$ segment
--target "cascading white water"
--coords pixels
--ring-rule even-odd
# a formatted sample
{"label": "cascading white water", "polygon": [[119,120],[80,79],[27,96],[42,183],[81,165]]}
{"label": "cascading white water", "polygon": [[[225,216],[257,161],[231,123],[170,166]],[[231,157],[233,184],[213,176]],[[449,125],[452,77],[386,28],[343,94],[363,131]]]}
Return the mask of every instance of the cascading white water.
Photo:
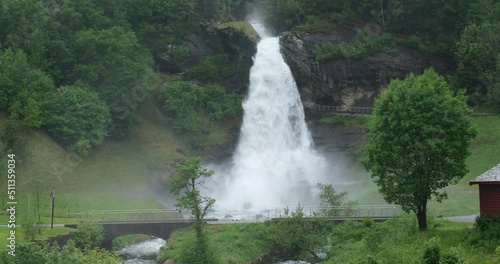
{"label": "cascading white water", "polygon": [[150,239],[142,242],[130,245],[122,249],[118,252],[125,260],[124,264],[154,264],[158,263],[156,259],[158,255],[160,248],[165,245],[166,241],[162,239],[158,238],[153,238],[155,239]]}
{"label": "cascading white water", "polygon": [[259,211],[280,206],[296,206],[300,201],[303,205],[314,196],[314,186],[321,181],[326,163],[313,149],[311,137],[304,119],[304,111],[297,88],[290,69],[280,54],[279,37],[270,37],[265,33],[265,28],[258,24],[252,24],[262,38],[257,47],[257,53],[254,58],[254,64],[251,69],[249,93],[243,104],[244,114],[240,137],[229,175],[222,175],[218,172],[215,180],[219,182],[219,189],[216,197],[218,208],[232,210],[249,209],[253,211]]}

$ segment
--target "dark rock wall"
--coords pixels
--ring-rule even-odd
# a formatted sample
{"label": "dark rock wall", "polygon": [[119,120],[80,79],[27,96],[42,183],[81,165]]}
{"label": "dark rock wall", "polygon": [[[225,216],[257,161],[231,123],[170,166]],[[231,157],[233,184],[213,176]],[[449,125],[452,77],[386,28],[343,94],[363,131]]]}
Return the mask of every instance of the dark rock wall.
{"label": "dark rock wall", "polygon": [[181,59],[174,59],[168,52],[156,55],[156,61],[158,69],[163,72],[176,74],[181,73],[186,73],[191,68],[197,65],[206,57],[211,55],[222,54],[226,57],[227,62],[236,63],[241,70],[236,74],[222,83],[227,89],[242,93],[246,92],[249,82],[249,70],[253,63],[253,57],[256,52],[257,42],[234,29],[230,28],[225,28],[221,29],[206,25],[200,23],[199,30],[195,33],[191,33],[178,40],[176,44],[170,45],[169,49],[185,49],[189,50],[189,57]]}
{"label": "dark rock wall", "polygon": [[354,29],[350,30],[345,28],[329,35],[309,34],[302,34],[286,32],[280,36],[281,51],[286,61],[290,67],[297,83],[305,109],[316,104],[323,105],[372,107],[376,96],[385,89],[391,79],[402,79],[410,73],[420,74],[427,68],[432,67],[439,73],[446,73],[452,70],[452,63],[450,59],[423,54],[414,50],[401,47],[396,52],[388,53],[377,53],[361,59],[351,59],[345,58],[322,62],[316,61],[314,52],[317,45],[324,43],[333,43],[348,42],[352,40],[356,33]]}

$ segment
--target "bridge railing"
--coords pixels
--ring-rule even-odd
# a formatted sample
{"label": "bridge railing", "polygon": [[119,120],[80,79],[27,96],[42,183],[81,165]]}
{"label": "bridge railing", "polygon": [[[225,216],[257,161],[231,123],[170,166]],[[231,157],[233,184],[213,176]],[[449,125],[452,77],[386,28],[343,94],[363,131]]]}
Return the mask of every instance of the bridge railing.
{"label": "bridge railing", "polygon": [[[302,211],[305,217],[337,217],[350,218],[348,217],[357,218],[363,217],[382,218],[387,218],[395,216],[402,212],[400,206],[390,205],[358,205],[356,206],[345,206],[323,207],[302,207]],[[290,216],[292,212],[296,211],[298,207],[288,207],[286,208],[276,208],[274,214],[275,218],[280,218]]]}
{"label": "bridge railing", "polygon": [[67,213],[66,216],[68,218],[76,218],[80,220],[96,220],[100,221],[107,220],[111,221],[152,220],[161,220],[182,219],[182,215],[179,214],[176,210],[166,209],[146,209],[142,210],[97,210],[81,212],[73,213]]}
{"label": "bridge railing", "polygon": [[305,103],[304,106],[306,109],[318,112],[327,113],[343,113],[360,114],[364,114],[368,115],[373,113],[373,108],[369,107],[358,107],[338,106],[334,106],[320,105],[312,103]]}

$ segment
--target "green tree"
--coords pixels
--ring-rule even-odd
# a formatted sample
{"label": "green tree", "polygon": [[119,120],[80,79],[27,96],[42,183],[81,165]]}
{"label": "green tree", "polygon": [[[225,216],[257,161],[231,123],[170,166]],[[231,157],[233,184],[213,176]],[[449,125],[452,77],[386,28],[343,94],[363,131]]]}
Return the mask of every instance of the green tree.
{"label": "green tree", "polygon": [[490,92],[496,82],[495,79],[500,71],[497,63],[497,59],[500,55],[500,23],[492,24],[488,22],[480,25],[472,24],[466,27],[457,45],[456,61],[457,59],[457,75],[460,86],[466,88],[469,95],[473,95],[473,99],[479,100],[479,103],[486,101],[486,94]]}
{"label": "green tree", "polygon": [[99,98],[96,92],[92,91],[83,85],[78,85],[62,87],[48,94],[42,106],[45,126],[49,133],[64,145],[68,145],[80,154],[85,155],[89,154],[93,147],[97,146],[103,141],[106,134],[105,126],[109,119],[108,107]]}
{"label": "green tree", "polygon": [[73,53],[78,58],[74,70],[74,80],[78,79],[93,88],[108,105],[112,120],[107,132],[113,136],[124,137],[128,134],[136,113],[138,104],[145,99],[147,91],[152,88],[154,78],[152,69],[153,61],[151,55],[144,47],[139,44],[135,34],[120,27],[114,27],[104,30],[88,30],[79,32],[76,36]]}
{"label": "green tree", "polygon": [[301,259],[309,259],[312,257],[319,261],[321,260],[317,254],[318,251],[328,243],[328,237],[332,227],[331,222],[318,218],[306,219],[304,213],[303,208],[300,204],[294,211],[290,211],[289,208],[285,208],[284,215],[281,221],[273,222],[271,227],[272,243],[274,248],[290,256],[297,257]]}
{"label": "green tree", "polygon": [[446,81],[433,70],[428,68],[421,76],[409,75],[405,80],[395,80],[390,83],[386,91],[376,99],[372,120],[370,124],[370,133],[368,141],[365,147],[365,158],[364,163],[387,202],[401,205],[402,209],[407,212],[413,211],[417,216],[420,230],[427,230],[427,202],[434,196],[439,203],[447,196],[442,189],[451,183],[455,183],[467,173],[466,158],[469,154],[468,148],[470,141],[475,137],[476,132],[471,123],[469,111],[465,103],[465,97],[461,95],[453,96]]}
{"label": "green tree", "polygon": [[209,197],[202,196],[200,192],[199,188],[203,186],[205,179],[213,175],[213,171],[203,168],[201,158],[194,157],[189,159],[182,165],[177,168],[177,175],[170,180],[170,190],[174,195],[178,196],[178,202],[176,205],[179,211],[187,210],[191,212],[195,220],[194,227],[196,235],[196,241],[193,246],[193,250],[191,254],[190,263],[197,264],[203,264],[214,263],[214,255],[210,252],[206,235],[204,231],[204,224],[203,220],[209,208],[215,204],[215,200]]}
{"label": "green tree", "polygon": [[441,250],[440,246],[441,242],[439,237],[437,236],[430,239],[430,240],[425,243],[425,247],[421,258],[418,263],[421,264],[440,264],[441,254]]}
{"label": "green tree", "polygon": [[100,247],[102,242],[104,239],[104,231],[102,226],[98,224],[92,223],[83,223],[79,225],[74,238],[75,246],[81,249],[86,251],[98,248]]}
{"label": "green tree", "polygon": [[10,109],[12,119],[17,121],[21,125],[27,127],[39,128],[42,124],[42,117],[41,104],[34,94],[29,93],[27,90],[24,90],[18,94],[17,99],[13,105]]}
{"label": "green tree", "polygon": [[[124,0],[123,7],[128,21],[139,38],[156,54],[158,51],[163,50],[176,39],[181,37],[189,31],[188,29],[192,26],[191,17],[194,16],[194,11],[197,0]],[[211,13],[206,9],[201,10],[205,13]]]}
{"label": "green tree", "polygon": [[348,200],[348,192],[343,192],[337,193],[331,184],[328,184],[321,186],[321,191],[319,196],[320,198],[320,202],[322,207],[338,207],[336,208],[327,208],[323,209],[322,214],[326,216],[345,215],[351,215],[355,212],[353,207],[357,205],[357,201],[352,201]]}

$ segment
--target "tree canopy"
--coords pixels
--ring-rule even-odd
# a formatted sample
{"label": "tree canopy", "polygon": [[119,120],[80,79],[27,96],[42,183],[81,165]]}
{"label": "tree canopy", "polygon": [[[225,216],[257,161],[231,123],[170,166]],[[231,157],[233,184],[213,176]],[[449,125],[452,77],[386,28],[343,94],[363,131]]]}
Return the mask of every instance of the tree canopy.
{"label": "tree canopy", "polygon": [[153,60],[150,53],[139,44],[135,34],[120,27],[114,27],[106,30],[95,30],[91,29],[80,32],[76,35],[74,53],[80,54],[74,66],[74,79],[80,80],[96,91],[109,107],[112,121],[108,129],[110,135],[125,137],[128,133],[139,103],[143,101],[146,96],[146,92],[152,87],[153,77]]}
{"label": "tree canopy", "polygon": [[365,158],[364,163],[387,202],[401,205],[402,209],[407,212],[413,211],[417,216],[420,229],[424,231],[427,227],[426,217],[428,200],[435,196],[437,201],[441,201],[447,196],[443,189],[451,183],[455,183],[467,173],[466,158],[469,154],[468,147],[470,142],[475,136],[476,132],[472,126],[464,95],[454,96],[450,90],[447,82],[432,69],[428,69],[422,75],[418,76],[411,74],[404,80],[395,80],[390,83],[386,91],[376,99],[368,141],[365,147]]}
{"label": "tree canopy", "polygon": [[105,126],[109,120],[110,117],[108,108],[104,102],[100,100],[97,93],[82,84],[70,86],[62,87],[48,94],[43,106],[44,124],[49,133],[58,141],[64,145],[69,146],[81,155],[87,155],[91,152],[92,148],[98,145],[103,141],[106,134]]}

